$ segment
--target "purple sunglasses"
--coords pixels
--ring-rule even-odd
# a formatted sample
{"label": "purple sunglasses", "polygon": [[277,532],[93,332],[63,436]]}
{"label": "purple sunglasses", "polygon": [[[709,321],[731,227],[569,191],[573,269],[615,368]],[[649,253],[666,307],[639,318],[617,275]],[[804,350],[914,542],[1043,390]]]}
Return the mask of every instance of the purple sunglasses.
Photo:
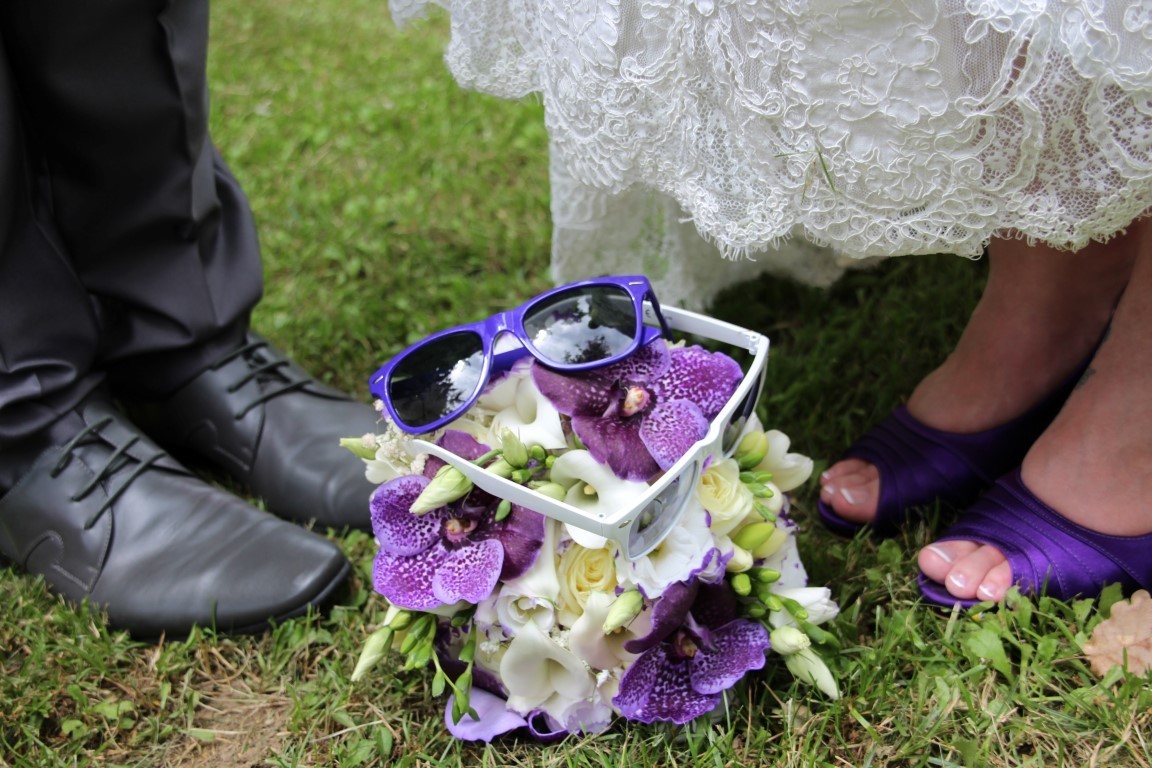
{"label": "purple sunglasses", "polygon": [[[642,276],[617,276],[585,280],[554,288],[511,310],[500,312],[483,321],[456,326],[435,334],[397,354],[370,377],[369,390],[382,401],[395,424],[404,431],[415,434],[433,431],[459,417],[476,401],[491,376],[524,355],[524,349],[544,365],[559,371],[579,371],[605,366],[621,360],[661,334],[643,323],[645,301],[649,301],[665,338],[670,338],[670,331],[648,279]],[[496,339],[510,332],[524,348],[495,354]]]}

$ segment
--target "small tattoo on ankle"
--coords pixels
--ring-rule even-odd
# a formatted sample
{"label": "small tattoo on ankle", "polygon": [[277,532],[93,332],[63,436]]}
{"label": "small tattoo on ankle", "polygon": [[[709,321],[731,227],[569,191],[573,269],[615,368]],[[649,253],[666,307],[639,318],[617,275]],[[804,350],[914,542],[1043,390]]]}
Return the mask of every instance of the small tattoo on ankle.
{"label": "small tattoo on ankle", "polygon": [[1088,367],[1084,372],[1074,387],[1075,391],[1081,389],[1096,372],[1093,367]]}

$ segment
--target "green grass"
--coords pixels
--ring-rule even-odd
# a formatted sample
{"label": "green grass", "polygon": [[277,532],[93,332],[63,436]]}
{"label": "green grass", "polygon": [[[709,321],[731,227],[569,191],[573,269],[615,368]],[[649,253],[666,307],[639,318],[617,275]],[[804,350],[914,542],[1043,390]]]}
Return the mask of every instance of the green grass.
{"label": "green grass", "polygon": [[[814,523],[811,486],[797,498],[802,550],[815,582],[831,584],[844,610],[834,626],[845,647],[835,664],[845,696],[834,703],[791,683],[785,670],[769,669],[738,689],[725,719],[694,731],[620,726],[594,739],[571,739],[548,747],[510,739],[488,747],[456,743],[446,734],[428,676],[381,667],[360,684],[348,682],[361,642],[383,615],[370,587],[371,538],[360,534],[341,538],[358,569],[329,616],[294,620],[258,638],[225,638],[204,631],[184,640],[145,645],[104,629],[99,616],[65,606],[33,578],[0,571],[0,765],[547,766],[1151,766],[1152,690],[1148,680],[1096,680],[1078,645],[1101,617],[1090,603],[1022,602],[996,613],[943,615],[919,605],[915,588],[914,553],[954,512],[943,509],[890,543],[836,540]],[[442,17],[399,33],[382,3],[364,0],[218,0],[213,7],[213,136],[251,197],[265,247],[267,288],[255,325],[322,378],[365,396],[365,375],[404,344],[448,323],[481,317],[549,286],[548,146],[538,102],[507,103],[457,89],[440,61],[447,29]],[[898,260],[847,277],[827,292],[766,278],[736,287],[719,297],[713,313],[766,331],[773,344],[764,409],[768,423],[791,434],[795,449],[826,460],[899,401],[951,346],[978,295],[985,265],[943,256]]]}

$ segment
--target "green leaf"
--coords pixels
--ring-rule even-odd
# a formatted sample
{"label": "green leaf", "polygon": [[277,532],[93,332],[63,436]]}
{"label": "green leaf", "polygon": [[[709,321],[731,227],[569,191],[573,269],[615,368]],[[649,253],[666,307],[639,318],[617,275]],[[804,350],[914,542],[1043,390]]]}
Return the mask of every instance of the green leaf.
{"label": "green leaf", "polygon": [[1009,679],[1013,679],[1013,670],[1006,653],[1000,636],[990,628],[982,627],[969,635],[966,639],[965,643],[969,651],[978,658],[990,662],[995,669]]}

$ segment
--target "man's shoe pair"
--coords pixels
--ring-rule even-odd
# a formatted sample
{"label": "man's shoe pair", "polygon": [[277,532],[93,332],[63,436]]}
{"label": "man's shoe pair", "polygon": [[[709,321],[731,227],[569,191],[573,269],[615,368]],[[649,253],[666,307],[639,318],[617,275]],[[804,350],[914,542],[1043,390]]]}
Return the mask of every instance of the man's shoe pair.
{"label": "man's shoe pair", "polygon": [[110,625],[141,637],[187,633],[195,624],[230,632],[258,631],[273,621],[298,615],[325,602],[345,578],[350,567],[339,546],[318,535],[270,515],[197,478],[147,438],[102,396],[97,395],[55,425],[54,434],[72,433],[71,440],[51,446],[32,459],[20,479],[0,500],[0,554],[32,573],[42,575],[52,590],[75,602],[86,599],[108,611]]}
{"label": "man's shoe pair", "polygon": [[368,527],[370,486],[361,462],[339,445],[339,438],[373,431],[377,416],[371,408],[319,384],[254,334],[245,343],[161,402],[128,404],[131,422],[99,394],[61,421],[52,432],[71,436],[38,456],[24,457],[30,466],[13,489],[0,498],[0,553],[33,573],[43,575],[51,588],[76,602],[86,598],[108,610],[111,624],[139,635],[180,634],[198,624],[232,632],[254,631],[323,603],[345,578],[350,566],[338,547],[320,536],[281,521],[196,478],[155,443],[226,474],[263,499],[271,512],[286,519],[338,527]]}

